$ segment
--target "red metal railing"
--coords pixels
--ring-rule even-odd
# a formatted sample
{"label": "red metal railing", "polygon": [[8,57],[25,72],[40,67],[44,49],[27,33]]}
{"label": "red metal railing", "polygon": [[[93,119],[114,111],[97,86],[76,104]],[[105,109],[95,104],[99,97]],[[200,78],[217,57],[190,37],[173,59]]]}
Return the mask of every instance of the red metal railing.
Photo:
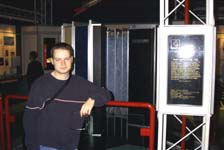
{"label": "red metal railing", "polygon": [[1,150],[5,150],[5,145],[4,134],[3,119],[3,106],[2,97],[0,97],[0,136]]}
{"label": "red metal railing", "polygon": [[5,105],[5,120],[6,136],[6,148],[7,150],[11,150],[12,149],[11,146],[10,128],[10,123],[14,122],[15,121],[15,117],[14,116],[10,114],[10,110],[9,101],[12,100],[21,100],[26,101],[28,98],[28,96],[14,95],[10,95],[6,96],[4,101]]}
{"label": "red metal railing", "polygon": [[142,108],[146,108],[148,109],[150,113],[149,118],[150,116],[149,121],[149,127],[147,128],[141,128],[140,130],[140,134],[141,136],[145,136],[149,137],[149,150],[154,150],[154,144],[155,128],[155,110],[154,106],[148,103],[142,102],[129,102],[113,101],[109,101],[107,104],[107,106],[125,107],[129,107]]}
{"label": "red metal railing", "polygon": [[[155,126],[155,110],[154,106],[148,103],[142,102],[129,102],[113,101],[109,101],[107,104],[107,106],[124,107],[146,108],[149,110],[150,114],[149,123],[149,127],[147,128],[141,128],[140,131],[140,135],[149,137],[149,150],[154,150],[154,144]],[[21,100],[26,101],[28,98],[28,96],[14,95],[10,95],[6,96],[4,101],[5,103],[5,117],[6,135],[6,149],[8,150],[12,150],[11,145],[10,128],[10,124],[15,121],[15,117],[12,115],[10,113],[9,101],[14,100]],[[2,109],[1,104],[2,104],[0,100],[0,115],[2,114]],[[1,132],[1,140],[4,140],[4,133]],[[0,128],[3,132],[3,125],[1,129],[1,126]],[[3,120],[0,116],[0,120],[0,121]]]}

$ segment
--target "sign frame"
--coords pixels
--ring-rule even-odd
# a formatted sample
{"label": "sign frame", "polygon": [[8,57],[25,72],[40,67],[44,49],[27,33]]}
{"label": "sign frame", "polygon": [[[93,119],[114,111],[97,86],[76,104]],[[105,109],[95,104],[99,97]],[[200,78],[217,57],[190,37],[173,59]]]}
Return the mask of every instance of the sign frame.
{"label": "sign frame", "polygon": [[[206,114],[213,114],[214,98],[215,76],[215,59],[216,55],[215,46],[215,30],[214,26],[208,25],[174,25],[172,26],[160,26],[158,29],[158,37],[157,68],[157,110],[162,113],[168,114],[191,115],[197,115],[202,116]],[[169,45],[168,36],[171,35],[204,35],[204,41],[203,66],[202,64],[203,69],[202,89],[202,105],[180,104],[168,104],[168,69]]]}

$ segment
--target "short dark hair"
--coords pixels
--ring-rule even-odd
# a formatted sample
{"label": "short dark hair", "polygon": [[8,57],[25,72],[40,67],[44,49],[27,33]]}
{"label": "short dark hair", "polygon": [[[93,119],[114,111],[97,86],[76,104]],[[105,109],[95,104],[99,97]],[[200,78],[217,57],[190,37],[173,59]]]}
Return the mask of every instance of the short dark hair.
{"label": "short dark hair", "polygon": [[38,57],[38,53],[35,51],[30,51],[30,53],[29,54],[31,59],[36,59]]}
{"label": "short dark hair", "polygon": [[69,52],[71,57],[72,55],[74,58],[74,50],[70,44],[63,42],[58,42],[60,43],[56,43],[51,49],[51,56],[53,59],[54,50],[61,49],[70,51]]}

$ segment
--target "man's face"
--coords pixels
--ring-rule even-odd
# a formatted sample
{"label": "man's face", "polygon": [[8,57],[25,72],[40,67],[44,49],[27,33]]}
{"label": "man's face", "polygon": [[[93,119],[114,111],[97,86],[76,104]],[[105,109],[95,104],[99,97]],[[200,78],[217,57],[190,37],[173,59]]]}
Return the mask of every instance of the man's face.
{"label": "man's face", "polygon": [[67,75],[71,69],[73,61],[73,57],[70,54],[68,50],[60,49],[56,49],[55,51],[54,49],[52,63],[54,66],[55,72],[62,75],[62,74],[66,74]]}

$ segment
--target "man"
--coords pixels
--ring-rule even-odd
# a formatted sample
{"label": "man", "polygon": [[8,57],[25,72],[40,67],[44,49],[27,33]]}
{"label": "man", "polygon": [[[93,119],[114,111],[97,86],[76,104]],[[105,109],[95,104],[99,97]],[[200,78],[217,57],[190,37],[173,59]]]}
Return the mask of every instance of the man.
{"label": "man", "polygon": [[36,60],[38,56],[38,53],[35,51],[31,51],[29,55],[30,63],[28,64],[27,71],[27,79],[29,90],[31,86],[34,80],[35,80],[44,74],[44,72],[43,68],[41,64],[38,60]]}
{"label": "man", "polygon": [[25,139],[26,145],[28,150],[76,150],[79,140],[80,129],[81,129],[83,122],[83,117],[90,114],[93,106],[103,106],[107,101],[111,99],[110,93],[104,89],[100,87],[98,87],[92,83],[76,75],[70,75],[71,70],[73,62],[73,50],[71,46],[65,43],[58,43],[51,49],[52,55],[52,63],[54,66],[54,70],[51,72],[42,76],[35,81],[32,86],[24,113],[24,119]]}

